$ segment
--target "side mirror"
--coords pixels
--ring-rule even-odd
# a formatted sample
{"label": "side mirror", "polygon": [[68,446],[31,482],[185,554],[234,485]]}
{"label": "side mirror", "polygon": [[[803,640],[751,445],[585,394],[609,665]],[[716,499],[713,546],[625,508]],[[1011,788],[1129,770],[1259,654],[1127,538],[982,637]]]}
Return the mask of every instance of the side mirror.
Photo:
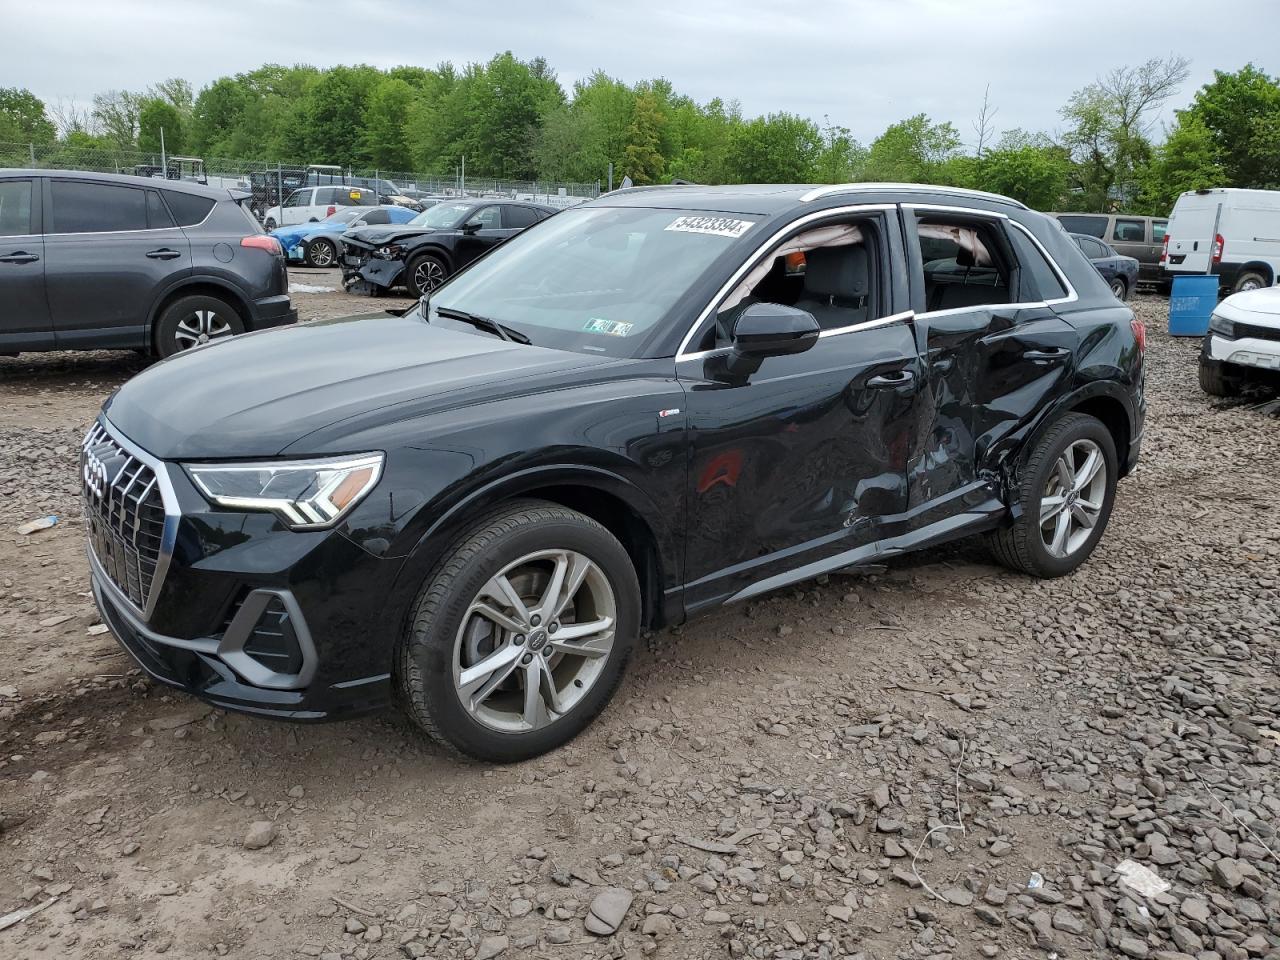
{"label": "side mirror", "polygon": [[755,303],[747,307],[738,318],[734,327],[731,351],[728,356],[716,358],[726,378],[735,381],[742,381],[757,371],[766,357],[799,354],[810,349],[819,340],[820,326],[811,313],[794,307],[770,303]]}
{"label": "side mirror", "polygon": [[463,235],[474,235],[482,228],[482,224],[478,221],[471,221],[464,224],[462,228]]}

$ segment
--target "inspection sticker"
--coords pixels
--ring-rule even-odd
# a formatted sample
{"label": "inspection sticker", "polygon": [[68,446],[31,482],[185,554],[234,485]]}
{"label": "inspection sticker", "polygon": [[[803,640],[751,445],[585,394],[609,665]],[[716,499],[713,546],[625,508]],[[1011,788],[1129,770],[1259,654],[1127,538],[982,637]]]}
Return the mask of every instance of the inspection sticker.
{"label": "inspection sticker", "polygon": [[670,231],[704,234],[734,238],[739,238],[753,226],[756,222],[732,218],[711,216],[680,216],[664,229]]}
{"label": "inspection sticker", "polygon": [[630,322],[613,321],[603,318],[590,318],[584,326],[583,331],[607,335],[624,337],[628,335],[633,326]]}

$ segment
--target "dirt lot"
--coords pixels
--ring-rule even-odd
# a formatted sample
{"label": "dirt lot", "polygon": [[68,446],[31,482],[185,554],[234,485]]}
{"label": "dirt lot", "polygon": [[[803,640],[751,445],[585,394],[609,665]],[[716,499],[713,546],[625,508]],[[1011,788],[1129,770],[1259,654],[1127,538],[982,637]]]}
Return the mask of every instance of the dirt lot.
{"label": "dirt lot", "polygon": [[[105,395],[143,366],[129,353],[0,358],[0,913],[53,903],[0,935],[0,958],[126,956],[557,958],[642,956],[863,957],[1091,956],[1242,958],[1280,956],[1280,505],[1275,497],[1280,421],[1252,403],[1212,403],[1195,385],[1196,344],[1162,334],[1164,301],[1145,297],[1134,303],[1150,327],[1148,433],[1140,470],[1122,485],[1110,529],[1094,559],[1073,578],[1041,583],[994,568],[972,544],[899,562],[875,574],[831,577],[654,637],[602,720],[566,749],[505,769],[464,763],[438,753],[393,714],[338,725],[295,727],[224,714],[147,683],[99,625],[87,589],[75,471],[76,445]],[[381,305],[329,292],[297,295],[304,317],[335,316]],[[1127,859],[1153,870],[1170,888],[1144,897],[1115,869]],[[615,935],[598,938],[583,927],[593,900],[600,914],[633,898]],[[21,537],[15,527],[46,513],[60,516],[55,528]],[[334,287],[326,273],[295,271],[294,282]]]}

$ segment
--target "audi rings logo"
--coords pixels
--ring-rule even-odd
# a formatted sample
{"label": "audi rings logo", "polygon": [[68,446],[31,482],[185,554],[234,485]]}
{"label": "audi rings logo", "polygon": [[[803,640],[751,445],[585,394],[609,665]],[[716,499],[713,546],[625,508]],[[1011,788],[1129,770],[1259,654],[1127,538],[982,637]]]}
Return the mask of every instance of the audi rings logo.
{"label": "audi rings logo", "polygon": [[97,499],[101,499],[105,492],[108,480],[107,467],[91,450],[86,450],[83,469],[83,477],[86,489]]}

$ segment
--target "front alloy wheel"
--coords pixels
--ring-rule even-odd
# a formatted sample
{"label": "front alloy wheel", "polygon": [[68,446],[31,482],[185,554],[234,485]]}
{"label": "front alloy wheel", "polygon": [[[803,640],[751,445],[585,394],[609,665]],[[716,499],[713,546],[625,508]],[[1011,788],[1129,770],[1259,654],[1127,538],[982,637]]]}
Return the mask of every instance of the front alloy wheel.
{"label": "front alloy wheel", "polygon": [[591,518],[557,504],[532,500],[509,503],[464,533],[424,581],[396,660],[396,686],[401,701],[412,719],[434,739],[462,753],[484,760],[508,762],[530,758],[571,740],[599,714],[618,687],[639,631],[641,602],[637,576],[628,553],[610,531]]}

